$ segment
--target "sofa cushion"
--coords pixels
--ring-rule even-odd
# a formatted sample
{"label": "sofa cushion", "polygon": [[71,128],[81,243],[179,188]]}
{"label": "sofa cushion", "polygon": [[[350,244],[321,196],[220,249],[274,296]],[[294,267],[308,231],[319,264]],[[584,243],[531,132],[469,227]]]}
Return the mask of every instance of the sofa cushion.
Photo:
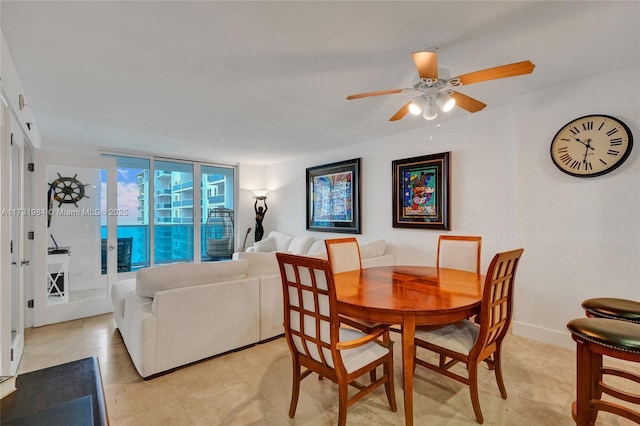
{"label": "sofa cushion", "polygon": [[310,247],[307,252],[309,254],[315,254],[319,253],[326,252],[326,248],[324,240],[315,240]]}
{"label": "sofa cushion", "polygon": [[288,251],[294,254],[307,254],[309,250],[315,239],[314,237],[308,236],[295,236],[291,242],[289,246]]}
{"label": "sofa cushion", "polygon": [[386,248],[385,240],[379,240],[371,242],[360,245],[360,250],[362,260],[363,259],[375,257],[383,256]]}
{"label": "sofa cushion", "polygon": [[279,268],[275,252],[266,253],[250,252],[238,252],[233,255],[233,259],[246,259],[249,263],[247,275],[248,278],[258,277],[279,274]]}
{"label": "sofa cushion", "polygon": [[270,237],[267,238],[262,240],[254,243],[254,246],[255,252],[260,253],[267,253],[276,251],[276,244],[275,239],[274,239]]}
{"label": "sofa cushion", "polygon": [[268,238],[274,238],[276,247],[275,251],[285,252],[289,250],[290,245],[293,240],[294,236],[276,231],[271,231]]}
{"label": "sofa cushion", "polygon": [[169,289],[185,287],[225,281],[235,280],[245,278],[248,268],[248,260],[231,260],[226,261],[199,263],[179,263],[152,267],[141,269],[136,272],[136,292],[139,296],[153,298],[156,292]]}

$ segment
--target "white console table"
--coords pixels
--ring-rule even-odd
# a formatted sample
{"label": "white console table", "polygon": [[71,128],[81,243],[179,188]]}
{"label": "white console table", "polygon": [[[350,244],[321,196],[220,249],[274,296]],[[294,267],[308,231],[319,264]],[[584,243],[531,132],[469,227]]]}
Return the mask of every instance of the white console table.
{"label": "white console table", "polygon": [[68,274],[69,266],[70,252],[66,253],[60,254],[51,254],[47,255],[47,289],[48,303],[50,304],[61,303],[69,303],[69,297]]}

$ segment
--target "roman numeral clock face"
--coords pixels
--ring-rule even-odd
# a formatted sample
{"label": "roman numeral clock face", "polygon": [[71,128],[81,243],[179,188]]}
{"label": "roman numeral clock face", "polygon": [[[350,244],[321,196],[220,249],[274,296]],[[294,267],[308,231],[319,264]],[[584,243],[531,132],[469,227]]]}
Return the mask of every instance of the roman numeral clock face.
{"label": "roman numeral clock face", "polygon": [[578,177],[592,177],[602,175],[612,171],[618,167],[629,157],[633,144],[632,134],[628,126],[616,118],[605,115],[589,115],[571,121],[558,131],[551,144],[551,157],[555,165],[562,171],[570,175]]}

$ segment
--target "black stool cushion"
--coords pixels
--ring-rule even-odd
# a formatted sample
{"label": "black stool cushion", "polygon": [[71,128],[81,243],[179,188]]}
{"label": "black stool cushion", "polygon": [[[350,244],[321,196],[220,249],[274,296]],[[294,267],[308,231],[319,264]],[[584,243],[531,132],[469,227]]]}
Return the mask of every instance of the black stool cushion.
{"label": "black stool cushion", "polygon": [[595,316],[622,320],[640,323],[640,302],[630,300],[615,298],[593,298],[584,301],[581,306],[588,312]]}
{"label": "black stool cushion", "polygon": [[607,347],[623,351],[640,354],[640,324],[604,318],[582,318],[572,320],[567,324],[567,328],[574,334],[585,340]]}

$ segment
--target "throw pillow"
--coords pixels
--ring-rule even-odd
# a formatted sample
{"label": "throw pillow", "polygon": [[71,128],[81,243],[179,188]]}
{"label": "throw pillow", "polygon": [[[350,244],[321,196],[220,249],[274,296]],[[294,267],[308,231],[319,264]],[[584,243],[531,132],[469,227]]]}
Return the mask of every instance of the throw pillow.
{"label": "throw pillow", "polygon": [[273,239],[275,243],[275,247],[274,251],[278,251],[282,252],[289,251],[289,247],[294,237],[295,236],[276,231],[271,231],[267,237]]}
{"label": "throw pillow", "polygon": [[315,239],[314,237],[308,236],[295,236],[289,246],[288,251],[295,254],[307,254],[308,251]]}
{"label": "throw pillow", "polygon": [[325,252],[326,254],[326,248],[324,240],[317,240],[313,242],[313,243],[310,247],[307,252],[309,254],[315,254]]}
{"label": "throw pillow", "polygon": [[385,240],[379,240],[371,242],[360,245],[361,258],[364,259],[375,257],[378,257],[384,255],[386,244]]}
{"label": "throw pillow", "polygon": [[275,240],[270,237],[263,240],[259,241],[254,244],[255,250],[257,252],[263,253],[276,251],[276,247]]}

